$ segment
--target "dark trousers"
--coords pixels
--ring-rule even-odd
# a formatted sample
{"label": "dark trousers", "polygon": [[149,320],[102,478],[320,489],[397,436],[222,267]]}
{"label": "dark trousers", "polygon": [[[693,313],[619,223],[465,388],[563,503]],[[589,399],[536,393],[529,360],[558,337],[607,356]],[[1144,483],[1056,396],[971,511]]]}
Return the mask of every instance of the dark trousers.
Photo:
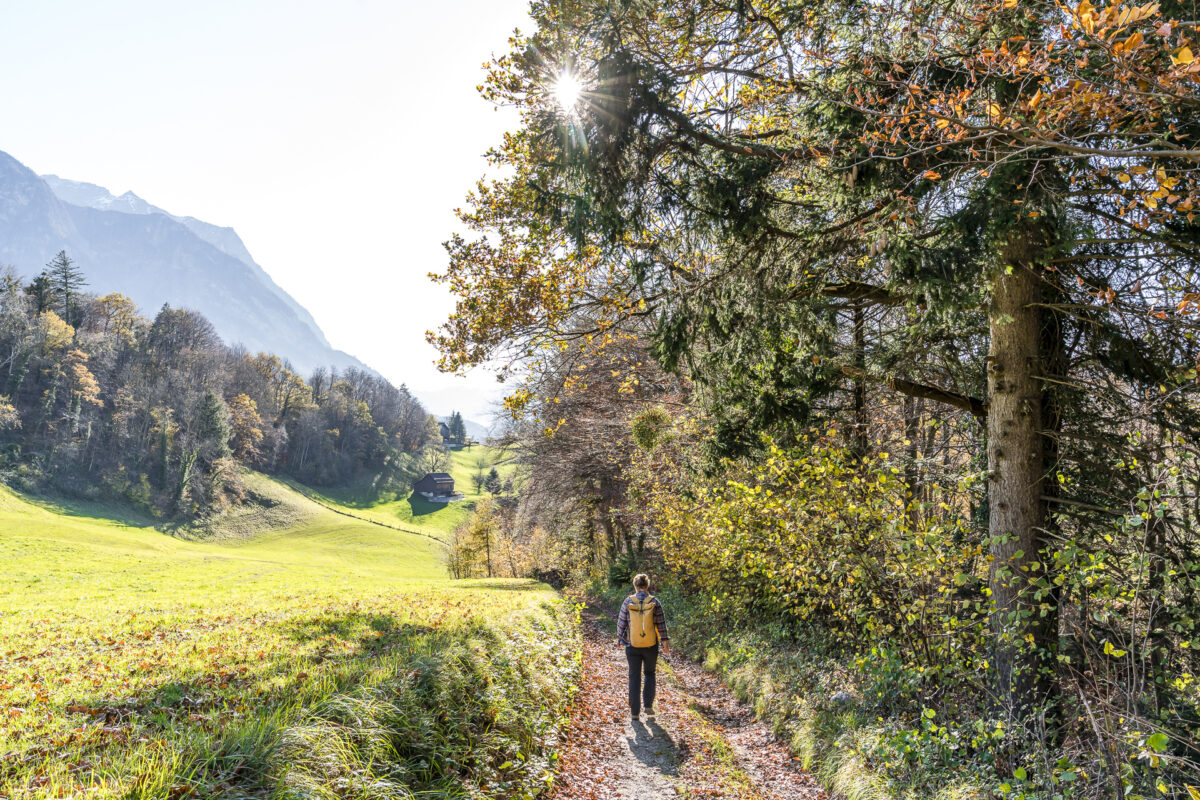
{"label": "dark trousers", "polygon": [[[655,699],[656,681],[656,667],[659,649],[657,644],[651,647],[645,648],[626,646],[625,651],[629,667],[629,704],[632,713],[641,713],[640,699],[646,708],[652,707]],[[641,679],[644,671],[644,686]]]}

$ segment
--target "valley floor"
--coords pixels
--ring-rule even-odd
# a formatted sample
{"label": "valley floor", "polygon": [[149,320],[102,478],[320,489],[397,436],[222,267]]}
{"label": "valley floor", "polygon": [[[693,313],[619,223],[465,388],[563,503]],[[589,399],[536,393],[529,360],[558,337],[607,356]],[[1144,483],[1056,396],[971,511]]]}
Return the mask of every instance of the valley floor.
{"label": "valley floor", "polygon": [[583,676],[560,764],[553,800],[667,800],[677,798],[726,798],[740,800],[825,800],[826,795],[769,729],[717,679],[678,655],[659,659],[657,716],[635,722],[630,719],[626,698],[627,669],[623,648],[616,646],[615,626],[609,615],[590,608],[584,623]]}

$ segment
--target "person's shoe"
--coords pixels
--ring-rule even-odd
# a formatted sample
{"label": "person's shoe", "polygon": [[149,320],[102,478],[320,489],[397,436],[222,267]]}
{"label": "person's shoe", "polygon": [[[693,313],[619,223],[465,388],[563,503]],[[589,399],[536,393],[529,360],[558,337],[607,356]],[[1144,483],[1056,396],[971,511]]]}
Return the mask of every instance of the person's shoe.
{"label": "person's shoe", "polygon": [[647,706],[645,709],[645,715],[650,718],[655,717],[655,710],[653,706]]}
{"label": "person's shoe", "polygon": [[631,711],[631,720],[634,722],[639,722],[640,720],[638,711]]}

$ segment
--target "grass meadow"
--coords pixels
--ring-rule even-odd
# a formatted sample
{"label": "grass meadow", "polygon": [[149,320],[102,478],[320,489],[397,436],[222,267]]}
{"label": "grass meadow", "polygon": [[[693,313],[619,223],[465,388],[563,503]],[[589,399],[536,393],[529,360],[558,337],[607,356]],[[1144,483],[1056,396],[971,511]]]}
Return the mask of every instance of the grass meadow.
{"label": "grass meadow", "polygon": [[254,476],[257,490],[274,492],[277,501],[264,519],[233,519],[229,535],[188,542],[103,506],[44,504],[0,488],[0,797],[178,798],[195,797],[319,798],[532,797],[545,786],[578,665],[577,629],[572,611],[541,585],[518,581],[454,582],[445,579],[437,541],[341,516],[262,476]]}

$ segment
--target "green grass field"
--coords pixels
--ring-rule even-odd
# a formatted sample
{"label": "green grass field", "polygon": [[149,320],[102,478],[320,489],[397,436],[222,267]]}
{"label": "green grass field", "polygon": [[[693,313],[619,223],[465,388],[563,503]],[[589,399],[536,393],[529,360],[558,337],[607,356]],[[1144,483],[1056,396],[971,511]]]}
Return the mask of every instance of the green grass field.
{"label": "green grass field", "polygon": [[468,517],[476,502],[488,493],[476,490],[472,478],[480,468],[485,474],[494,466],[504,480],[514,473],[508,455],[498,449],[484,445],[474,445],[469,448],[449,451],[453,462],[450,472],[455,481],[456,490],[464,495],[464,499],[447,504],[432,503],[410,493],[377,493],[368,482],[346,488],[317,490],[306,487],[296,487],[317,500],[350,509],[356,515],[390,525],[413,529],[443,540]]}
{"label": "green grass field", "polygon": [[47,505],[0,488],[0,797],[405,797],[424,791],[447,797],[520,796],[543,785],[575,669],[574,624],[563,603],[544,587],[526,582],[449,582],[444,576],[438,542],[341,516],[262,476],[248,476],[255,491],[273,493],[274,507],[232,518],[223,538],[185,542],[102,505]]}

